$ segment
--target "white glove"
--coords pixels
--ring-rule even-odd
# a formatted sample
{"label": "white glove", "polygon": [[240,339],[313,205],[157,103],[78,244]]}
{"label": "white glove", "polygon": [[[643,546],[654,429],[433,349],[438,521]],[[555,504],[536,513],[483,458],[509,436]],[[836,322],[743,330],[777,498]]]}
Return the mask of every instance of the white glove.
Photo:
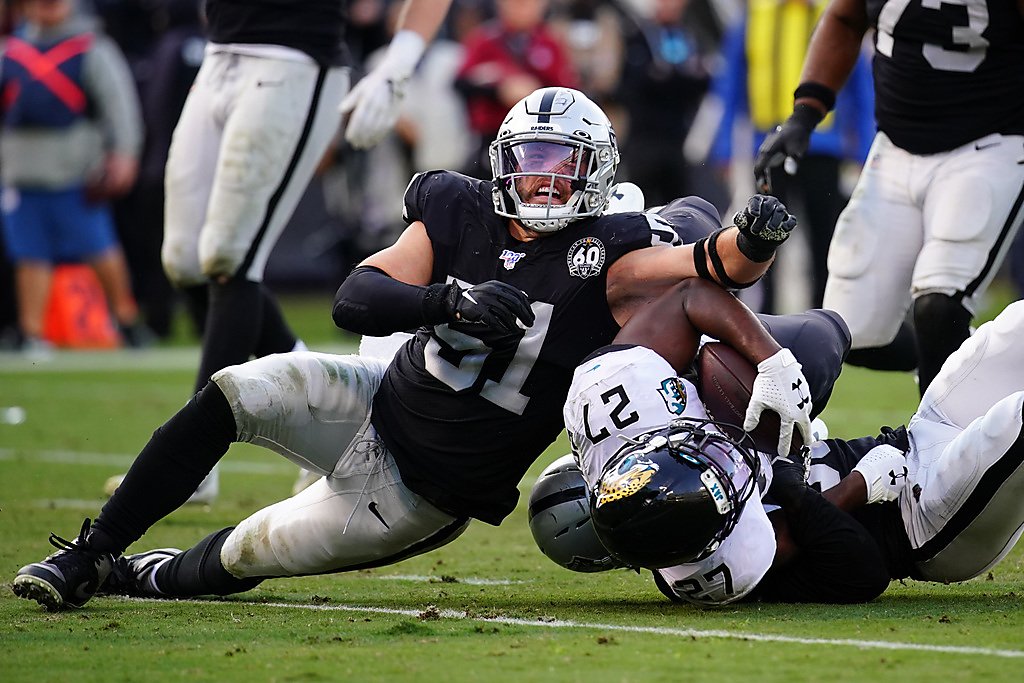
{"label": "white glove", "polygon": [[809,386],[801,371],[801,366],[790,350],[784,348],[772,356],[760,362],[757,367],[758,373],[755,379],[743,426],[744,431],[751,432],[757,425],[764,410],[772,410],[780,416],[778,455],[787,455],[790,450],[794,425],[799,429],[805,445],[811,442],[810,414],[812,403],[809,393]]}
{"label": "white glove", "polygon": [[892,445],[879,445],[869,451],[857,464],[852,470],[860,473],[865,481],[867,489],[867,504],[896,500],[906,484],[907,474],[906,459],[902,451]]}
{"label": "white glove", "polygon": [[401,30],[394,36],[381,63],[357,83],[341,102],[340,110],[343,115],[351,113],[346,127],[345,138],[354,147],[362,149],[371,147],[381,140],[394,126],[398,118],[406,84],[425,49],[425,40],[417,33],[410,30]]}

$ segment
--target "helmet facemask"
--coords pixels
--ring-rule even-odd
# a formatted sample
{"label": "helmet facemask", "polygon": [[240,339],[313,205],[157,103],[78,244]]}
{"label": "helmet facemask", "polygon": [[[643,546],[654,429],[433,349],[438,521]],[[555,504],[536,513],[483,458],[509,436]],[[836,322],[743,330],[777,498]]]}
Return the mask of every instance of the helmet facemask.
{"label": "helmet facemask", "polygon": [[581,93],[565,89],[544,89],[526,98],[513,108],[489,150],[494,185],[493,196],[497,215],[516,220],[524,227],[537,232],[546,233],[563,229],[573,221],[600,214],[606,206],[619,158],[612,129],[602,111]]}
{"label": "helmet facemask", "polygon": [[[756,489],[760,465],[760,460],[749,444],[738,442],[716,429],[708,430],[714,423],[710,420],[682,419],[672,421],[671,427],[675,428],[667,437],[669,451],[675,459],[699,464],[704,469],[700,478],[711,495],[719,513],[724,517],[722,527],[711,539],[706,547],[693,561],[698,561],[713,553],[729,535],[737,523],[744,504]],[[721,497],[714,495],[717,490],[721,491]]]}
{"label": "helmet facemask", "polygon": [[761,466],[759,458],[751,446],[721,433],[712,421],[684,418],[670,422],[670,426],[643,435],[610,460],[591,495],[593,521],[602,541],[612,554],[624,564],[654,568],[699,561],[717,550],[736,526],[745,504],[756,489]]}

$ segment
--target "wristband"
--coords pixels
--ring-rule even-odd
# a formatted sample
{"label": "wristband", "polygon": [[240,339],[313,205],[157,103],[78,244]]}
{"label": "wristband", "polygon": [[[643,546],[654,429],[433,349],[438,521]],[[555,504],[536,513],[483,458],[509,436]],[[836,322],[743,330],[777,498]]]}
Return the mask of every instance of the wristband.
{"label": "wristband", "polygon": [[769,241],[753,235],[749,235],[743,231],[739,231],[737,235],[737,246],[741,253],[750,260],[756,263],[763,263],[773,258],[779,243]]}
{"label": "wristband", "polygon": [[826,111],[830,111],[834,108],[836,100],[836,94],[834,90],[820,83],[814,82],[805,82],[798,85],[794,92],[794,100],[798,100],[804,98],[809,98],[817,100],[825,107]]}
{"label": "wristband", "polygon": [[741,289],[754,283],[743,284],[735,281],[729,277],[724,264],[719,254],[717,247],[718,240],[721,235],[726,229],[723,228],[713,233],[708,240],[708,253],[711,263],[719,282],[725,287],[731,289]]}

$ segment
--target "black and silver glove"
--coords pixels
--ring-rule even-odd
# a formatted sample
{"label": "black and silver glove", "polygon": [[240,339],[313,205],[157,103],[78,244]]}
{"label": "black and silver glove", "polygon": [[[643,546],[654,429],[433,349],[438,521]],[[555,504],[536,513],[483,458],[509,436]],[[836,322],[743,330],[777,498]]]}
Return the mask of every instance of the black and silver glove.
{"label": "black and silver glove", "polygon": [[526,328],[531,327],[536,319],[526,294],[512,285],[493,279],[464,290],[452,285],[445,299],[451,327],[477,337],[493,348],[499,348],[516,343],[522,336]]}
{"label": "black and silver glove", "polygon": [[766,138],[760,147],[754,163],[754,173],[756,185],[759,192],[772,193],[771,171],[784,164],[785,171],[792,176],[796,171],[796,165],[806,152],[813,129],[823,118],[821,111],[807,104],[796,104],[791,115]]}
{"label": "black and silver glove", "polygon": [[766,195],[755,195],[749,199],[746,207],[734,215],[733,223],[739,230],[737,245],[741,252],[751,260],[760,263],[768,260],[774,256],[775,250],[786,240],[797,225],[796,218],[789,213],[785,206],[779,199]]}

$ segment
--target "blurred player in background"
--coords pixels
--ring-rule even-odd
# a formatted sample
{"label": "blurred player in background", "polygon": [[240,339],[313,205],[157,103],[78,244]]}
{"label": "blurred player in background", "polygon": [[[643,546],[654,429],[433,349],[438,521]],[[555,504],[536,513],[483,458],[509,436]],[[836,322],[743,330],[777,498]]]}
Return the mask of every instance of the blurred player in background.
{"label": "blurred player in background", "polygon": [[[304,348],[288,326],[277,303],[262,282],[268,257],[347,112],[346,139],[356,147],[370,147],[386,134],[396,120],[404,86],[423,51],[444,18],[451,0],[407,0],[401,25],[380,65],[349,92],[349,72],[344,44],[345,4],[336,0],[303,0],[286,4],[272,0],[207,0],[205,7],[208,41],[203,62],[174,132],[166,168],[165,236],[161,256],[169,279],[201,310],[208,306],[195,392],[203,388],[216,370],[257,357]],[[210,503],[219,492],[216,469],[197,492],[193,502]]]}
{"label": "blurred player in background", "polygon": [[[842,314],[853,334],[852,363],[878,369],[917,369],[922,395],[947,357],[966,339],[978,302],[997,270],[1024,217],[1024,0],[962,0],[954,4],[910,0],[832,0],[813,34],[799,85],[794,92],[794,113],[763,144],[754,165],[761,191],[770,188],[770,170],[804,156],[810,133],[834,105],[835,95],[855,66],[866,31],[874,29],[874,79],[878,132],[849,205],[839,219],[828,258],[829,275],[823,305]],[[902,323],[912,307],[913,331]]]}

